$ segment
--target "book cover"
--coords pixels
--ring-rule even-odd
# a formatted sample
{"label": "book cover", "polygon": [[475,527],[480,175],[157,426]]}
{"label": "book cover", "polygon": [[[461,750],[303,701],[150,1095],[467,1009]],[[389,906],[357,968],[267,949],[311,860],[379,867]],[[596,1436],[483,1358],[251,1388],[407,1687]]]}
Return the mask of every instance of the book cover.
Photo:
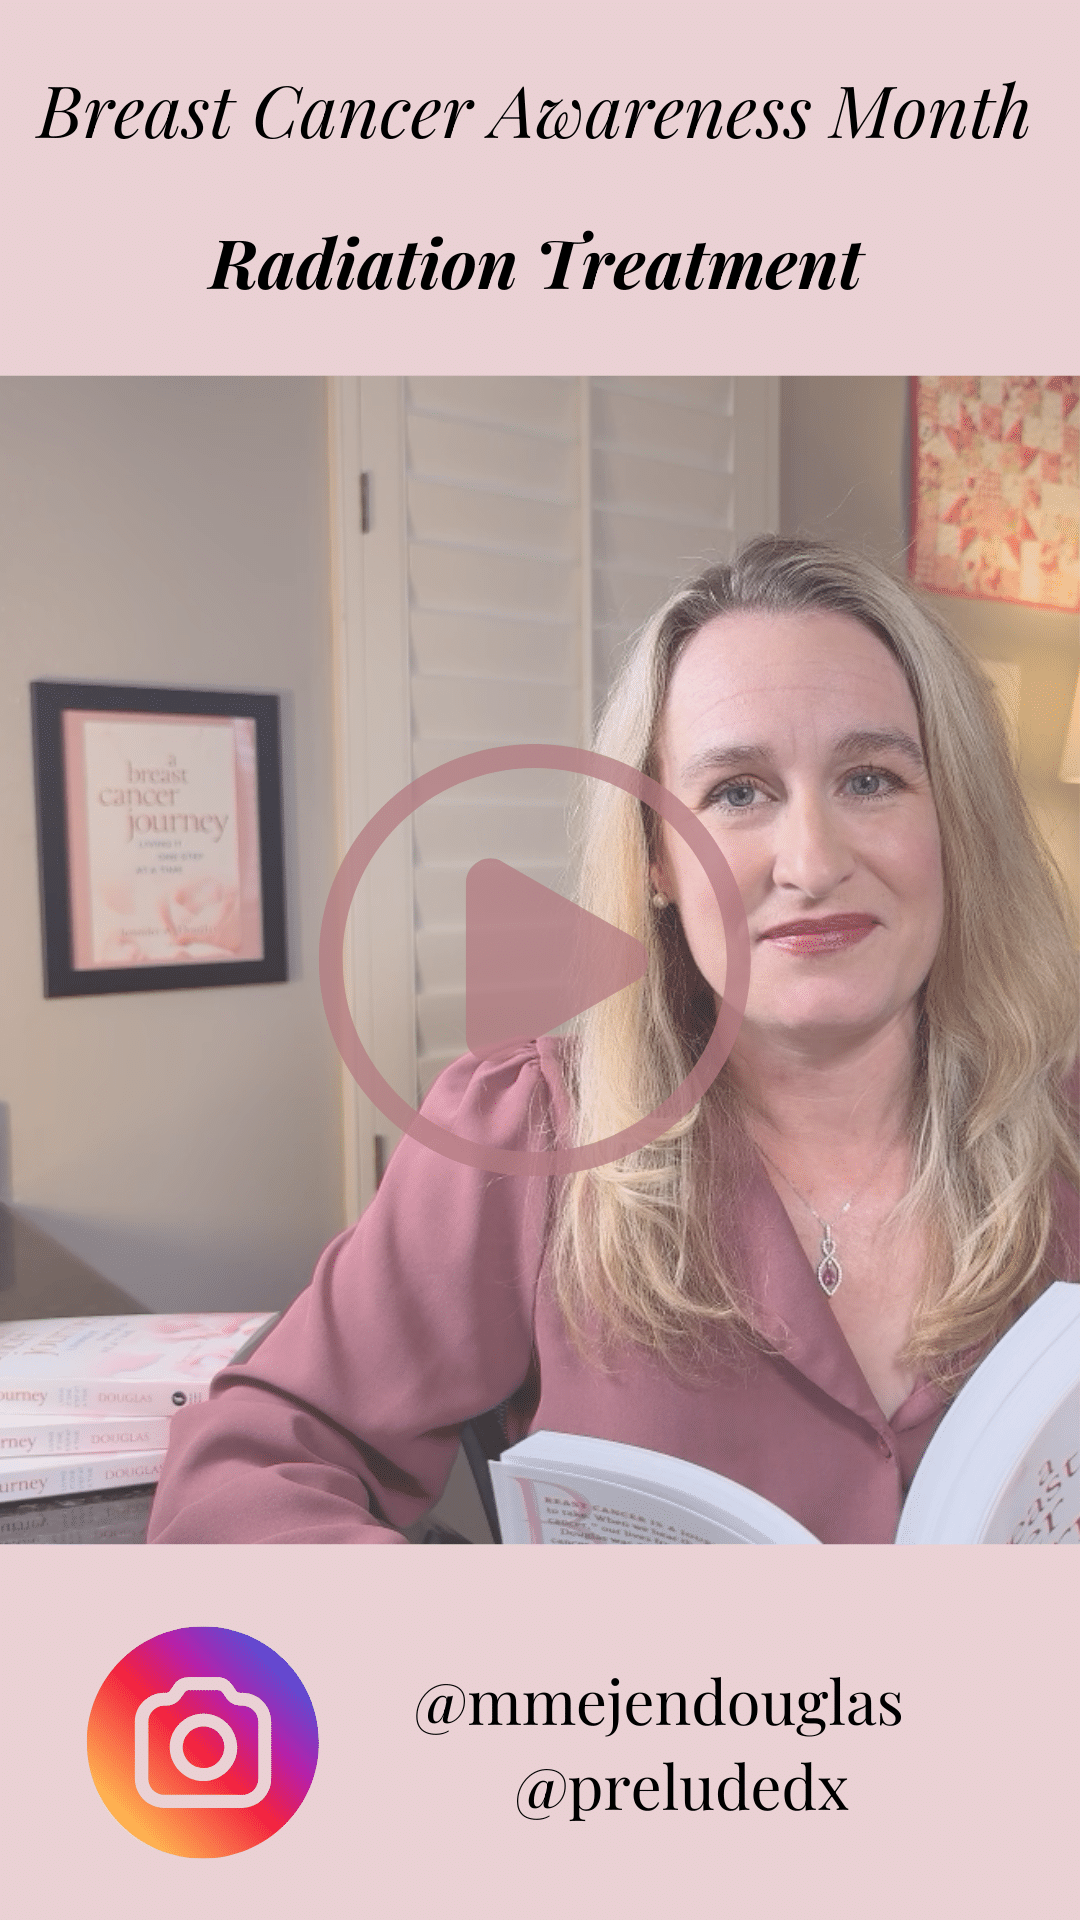
{"label": "book cover", "polygon": [[22,1416],[0,1410],[0,1468],[44,1456],[127,1452],[168,1445],[169,1418],[164,1415],[141,1419],[123,1415],[77,1415],[66,1418],[45,1413]]}
{"label": "book cover", "polygon": [[170,1414],[183,1405],[205,1398],[211,1379],[272,1317],[265,1314],[191,1313],[171,1315],[127,1315],[0,1323],[0,1416],[51,1413],[106,1414],[145,1419]]}
{"label": "book cover", "polygon": [[12,1468],[0,1463],[0,1503],[45,1500],[53,1497],[120,1489],[157,1481],[165,1455],[165,1448],[150,1448],[137,1451],[92,1455],[50,1456]]}

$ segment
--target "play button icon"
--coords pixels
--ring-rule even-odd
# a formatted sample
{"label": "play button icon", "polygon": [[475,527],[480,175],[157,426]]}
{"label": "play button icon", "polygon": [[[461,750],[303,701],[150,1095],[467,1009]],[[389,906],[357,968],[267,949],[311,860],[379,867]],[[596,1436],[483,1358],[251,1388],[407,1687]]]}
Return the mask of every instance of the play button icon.
{"label": "play button icon", "polygon": [[472,866],[466,878],[466,1041],[472,1054],[485,1058],[514,1042],[534,1039],[644,977],[648,957],[642,943],[497,859],[483,859]]}
{"label": "play button icon", "polygon": [[[607,1164],[646,1146],[688,1114],[721,1070],[738,1032],[749,984],[750,944],[745,912],[735,880],[707,826],[682,801],[642,771],[586,749],[536,743],[478,750],[423,773],[382,806],[353,841],[333,880],[323,917],[319,949],[320,983],[328,1024],[343,1061],[361,1089],[384,1114],[421,1144],[463,1165],[499,1175],[559,1177]],[[414,1108],[377,1068],[354,1025],[345,979],[344,952],[350,906],[362,878],[379,847],[418,807],[475,778],[541,768],[606,782],[654,812],[695,853],[715,896],[723,926],[726,961],[723,991],[713,1031],[685,1078],[650,1111],[603,1139],[538,1146],[494,1143],[457,1132]],[[532,1040],[644,977],[647,962],[643,944],[495,859],[481,859],[470,868],[466,882],[466,1039],[471,1052],[487,1057],[520,1039]]]}

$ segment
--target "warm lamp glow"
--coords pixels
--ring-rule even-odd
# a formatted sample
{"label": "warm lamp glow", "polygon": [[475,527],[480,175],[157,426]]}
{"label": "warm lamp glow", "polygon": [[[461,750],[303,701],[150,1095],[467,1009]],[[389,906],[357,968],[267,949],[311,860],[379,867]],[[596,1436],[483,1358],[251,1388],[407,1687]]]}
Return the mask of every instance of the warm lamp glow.
{"label": "warm lamp glow", "polygon": [[1061,781],[1075,784],[1080,783],[1080,675],[1078,677],[1067,734],[1060,767],[1059,777]]}

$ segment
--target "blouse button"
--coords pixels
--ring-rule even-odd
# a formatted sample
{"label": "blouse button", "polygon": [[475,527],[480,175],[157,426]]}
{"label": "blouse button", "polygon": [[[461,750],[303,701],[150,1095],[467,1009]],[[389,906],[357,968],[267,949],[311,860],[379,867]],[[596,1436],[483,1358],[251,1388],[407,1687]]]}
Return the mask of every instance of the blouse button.
{"label": "blouse button", "polygon": [[893,1451],[889,1443],[884,1436],[879,1434],[878,1439],[879,1448],[884,1458],[888,1459],[892,1459],[893,1455]]}

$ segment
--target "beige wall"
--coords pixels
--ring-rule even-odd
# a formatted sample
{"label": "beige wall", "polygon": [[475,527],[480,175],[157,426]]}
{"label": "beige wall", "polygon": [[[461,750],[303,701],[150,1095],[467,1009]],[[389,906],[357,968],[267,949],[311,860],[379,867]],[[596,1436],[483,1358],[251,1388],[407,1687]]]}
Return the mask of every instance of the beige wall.
{"label": "beige wall", "polygon": [[[0,857],[0,1101],[8,1107],[9,1167],[0,1171],[17,1209],[149,1307],[279,1306],[307,1282],[318,1249],[341,1224],[341,1140],[339,1067],[322,1016],[316,969],[318,926],[334,864],[325,405],[320,381],[225,380],[0,380],[0,794],[5,830]],[[282,985],[51,1000],[43,998],[28,685],[36,677],[270,690],[282,694],[291,979]]]}
{"label": "beige wall", "polygon": [[[781,394],[781,526],[786,534],[800,532],[849,544],[903,568],[907,546],[910,457],[908,381],[900,378],[800,378],[784,379]],[[1057,777],[1078,668],[1078,633],[1076,616],[959,597],[929,596],[957,633],[981,659],[1014,662],[1021,667],[1019,730],[1021,774],[1030,804],[1077,901],[1080,897],[1080,787],[1063,785]]]}

